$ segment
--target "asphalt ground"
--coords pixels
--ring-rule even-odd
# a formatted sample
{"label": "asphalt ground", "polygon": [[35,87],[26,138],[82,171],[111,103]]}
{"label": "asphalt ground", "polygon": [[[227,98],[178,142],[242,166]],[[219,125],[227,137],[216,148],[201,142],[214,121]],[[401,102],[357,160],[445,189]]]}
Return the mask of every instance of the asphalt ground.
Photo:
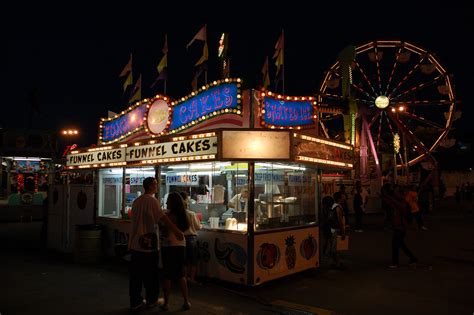
{"label": "asphalt ground", "polygon": [[[364,233],[350,232],[350,250],[343,255],[347,270],[331,270],[324,258],[321,268],[310,270],[263,284],[257,287],[247,287],[210,279],[201,279],[202,286],[190,285],[191,311],[181,311],[182,299],[176,284],[170,299],[170,310],[166,313],[205,314],[435,314],[474,314],[474,218],[471,205],[457,206],[452,199],[448,199],[438,203],[436,209],[424,218],[428,231],[418,230],[414,224],[409,228],[406,243],[420,261],[416,268],[409,267],[407,258],[401,252],[400,269],[389,269],[391,253],[391,230],[384,228],[382,215],[372,214],[364,216]],[[11,222],[0,224],[0,314],[148,314],[165,313],[157,308],[147,309],[131,312],[128,307],[128,281],[127,262],[111,258],[95,265],[75,265],[71,256],[53,252],[41,248],[39,237],[42,222]]]}

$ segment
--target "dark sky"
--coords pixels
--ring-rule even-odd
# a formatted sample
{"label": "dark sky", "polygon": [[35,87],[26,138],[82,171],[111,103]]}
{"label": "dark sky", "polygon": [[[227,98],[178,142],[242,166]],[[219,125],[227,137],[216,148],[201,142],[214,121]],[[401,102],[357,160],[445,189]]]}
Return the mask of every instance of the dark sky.
{"label": "dark sky", "polygon": [[325,70],[335,62],[339,51],[349,44],[358,45],[372,40],[399,39],[414,43],[434,53],[453,76],[457,98],[461,101],[460,108],[463,112],[463,118],[455,124],[457,134],[472,135],[474,128],[467,118],[473,115],[470,87],[473,71],[471,46],[474,36],[474,16],[467,4],[457,5],[452,1],[419,3],[415,4],[401,1],[379,1],[371,5],[343,5],[341,1],[333,5],[314,2],[311,7],[292,1],[279,8],[260,7],[234,2],[218,7],[219,13],[191,8],[172,9],[124,6],[109,8],[48,8],[41,6],[21,13],[21,18],[10,15],[6,17],[6,62],[3,67],[7,73],[2,79],[3,90],[1,124],[5,127],[22,127],[27,125],[28,97],[32,90],[38,89],[40,113],[34,115],[33,128],[59,130],[70,125],[79,128],[82,134],[79,144],[85,146],[95,142],[99,118],[107,116],[107,110],[119,111],[127,107],[122,90],[123,79],[117,77],[133,52],[134,58],[134,74],[143,73],[143,95],[148,97],[162,91],[160,87],[154,90],[149,88],[157,76],[156,67],[161,57],[164,34],[168,33],[169,55],[169,68],[168,95],[175,98],[189,94],[194,63],[200,56],[199,43],[186,52],[185,46],[202,26],[207,23],[210,54],[209,80],[217,79],[217,42],[220,31],[230,32],[231,76],[244,78],[244,87],[256,87],[265,55],[273,55],[273,47],[283,27],[285,31],[286,95],[311,95],[317,92]]}

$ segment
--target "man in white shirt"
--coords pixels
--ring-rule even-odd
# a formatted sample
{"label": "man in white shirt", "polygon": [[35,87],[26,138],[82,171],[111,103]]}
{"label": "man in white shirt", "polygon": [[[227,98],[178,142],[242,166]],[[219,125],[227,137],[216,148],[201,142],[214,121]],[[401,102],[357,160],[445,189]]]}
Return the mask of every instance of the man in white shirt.
{"label": "man in white shirt", "polygon": [[243,212],[241,211],[247,212],[248,208],[248,198],[249,194],[248,189],[247,187],[243,187],[240,193],[236,194],[228,203],[229,208],[233,208],[237,212]]}

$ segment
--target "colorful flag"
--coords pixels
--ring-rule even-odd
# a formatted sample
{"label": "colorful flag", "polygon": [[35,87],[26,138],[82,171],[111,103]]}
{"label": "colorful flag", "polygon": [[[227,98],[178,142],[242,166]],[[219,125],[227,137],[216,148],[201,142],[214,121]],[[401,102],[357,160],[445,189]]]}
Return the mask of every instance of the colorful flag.
{"label": "colorful flag", "polygon": [[131,99],[130,98],[129,103],[133,102],[134,101],[139,101],[141,98],[141,85],[142,77],[141,74],[139,78],[137,81],[134,86]]}
{"label": "colorful flag", "polygon": [[275,64],[277,68],[276,75],[277,79],[280,75],[280,73],[284,63],[284,33],[283,30],[275,46],[275,52],[272,59],[275,59]]}
{"label": "colorful flag", "polygon": [[132,54],[130,54],[130,58],[128,62],[123,69],[119,76],[120,77],[122,77],[126,75],[130,72],[132,71]]}
{"label": "colorful flag", "polygon": [[195,65],[196,66],[200,65],[207,61],[208,59],[208,46],[206,41],[204,44],[203,53],[203,55],[201,57]]}
{"label": "colorful flag", "polygon": [[219,41],[218,52],[218,57],[222,59],[225,59],[227,56],[228,44],[228,40],[229,34],[227,33],[222,33],[222,34]]}
{"label": "colorful flag", "polygon": [[131,70],[128,75],[126,80],[124,81],[123,88],[124,92],[126,91],[127,87],[132,85],[133,83],[133,79]]}
{"label": "colorful flag", "polygon": [[167,35],[165,35],[165,39],[164,46],[162,50],[162,51],[164,55],[161,60],[157,67],[158,73],[159,71],[160,75],[163,70],[163,69],[167,67],[167,58],[168,48],[167,39]]}
{"label": "colorful flag", "polygon": [[187,50],[191,44],[196,40],[207,41],[206,30],[206,25],[204,25],[193,38],[186,46]]}
{"label": "colorful flag", "polygon": [[262,87],[265,89],[267,89],[270,84],[269,69],[269,62],[268,55],[265,60],[264,64],[261,71],[262,73]]}

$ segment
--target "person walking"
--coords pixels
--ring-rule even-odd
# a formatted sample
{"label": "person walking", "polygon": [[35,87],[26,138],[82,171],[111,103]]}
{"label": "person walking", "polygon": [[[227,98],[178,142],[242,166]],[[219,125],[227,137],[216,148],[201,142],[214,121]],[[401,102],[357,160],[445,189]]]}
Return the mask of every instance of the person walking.
{"label": "person walking", "polygon": [[189,198],[188,194],[184,191],[180,191],[180,194],[184,201],[186,210],[186,215],[189,225],[189,227],[184,233],[186,241],[186,253],[185,257],[186,273],[187,281],[194,284],[198,284],[195,278],[197,272],[198,256],[197,235],[197,231],[201,229],[201,225],[197,217],[195,212],[189,210]]}
{"label": "person walking", "polygon": [[405,195],[405,199],[409,205],[411,213],[411,214],[415,219],[417,223],[419,229],[423,230],[427,230],[427,226],[424,226],[422,215],[418,202],[418,194],[414,185],[411,185]]}
{"label": "person walking", "polygon": [[[157,183],[156,179],[152,177],[144,178],[143,185],[145,193],[134,201],[132,205],[132,209],[133,213],[131,225],[131,232],[128,245],[131,255],[131,259],[129,267],[129,285],[130,307],[133,311],[146,305],[150,307],[156,306],[158,302],[159,290],[159,276],[158,271],[159,253],[158,230],[158,222],[161,221],[166,225],[176,238],[184,241],[184,236],[163,212],[161,209],[158,201],[154,195],[157,191]],[[144,300],[141,293],[143,285],[146,291],[146,300]]]}
{"label": "person walking", "polygon": [[[164,272],[164,304],[159,307],[163,310],[168,310],[170,292],[172,280],[179,282],[183,300],[184,300],[182,308],[184,310],[189,310],[191,306],[185,274],[185,257],[186,243],[185,239],[177,239],[174,234],[164,229],[163,233],[163,241],[162,245],[163,257],[162,261]],[[180,231],[184,231],[188,230],[190,226],[187,217],[185,207],[185,203],[181,196],[178,192],[172,192],[168,195],[167,202],[167,211],[166,216],[178,227]]]}
{"label": "person walking", "polygon": [[332,235],[331,231],[331,227],[329,221],[329,213],[332,209],[334,201],[333,197],[329,196],[324,196],[322,199],[322,212],[320,226],[321,226],[322,250],[322,254],[329,257],[329,249],[331,242],[330,240]]}
{"label": "person walking", "polygon": [[388,201],[393,209],[392,224],[393,222],[392,231],[393,229],[392,246],[392,263],[389,268],[399,268],[399,254],[400,248],[406,254],[409,259],[410,266],[416,267],[417,259],[407,246],[405,242],[406,233],[406,229],[407,223],[405,218],[409,209],[407,204],[405,200],[400,186],[394,185],[393,192]]}
{"label": "person walking", "polygon": [[345,230],[346,225],[345,222],[345,218],[343,209],[340,203],[343,199],[341,192],[336,192],[334,195],[334,203],[332,206],[328,216],[328,221],[330,226],[331,232],[331,236],[329,240],[328,248],[329,252],[329,256],[332,260],[331,268],[342,270],[344,267],[341,259],[337,251],[337,240],[340,235],[341,240],[345,240],[346,235]]}

